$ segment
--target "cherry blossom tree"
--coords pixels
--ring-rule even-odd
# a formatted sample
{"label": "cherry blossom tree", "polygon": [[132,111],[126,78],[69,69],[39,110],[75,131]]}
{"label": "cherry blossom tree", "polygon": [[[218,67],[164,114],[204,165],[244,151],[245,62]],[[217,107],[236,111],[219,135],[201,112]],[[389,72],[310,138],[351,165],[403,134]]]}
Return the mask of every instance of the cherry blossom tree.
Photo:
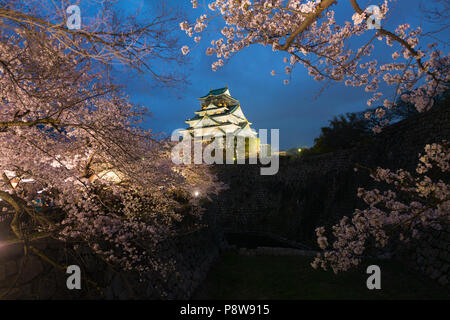
{"label": "cherry blossom tree", "polygon": [[394,238],[398,237],[400,241],[407,242],[412,239],[420,238],[422,230],[430,228],[439,230],[450,223],[450,185],[448,181],[450,170],[450,160],[449,143],[445,141],[441,144],[433,144],[425,146],[425,154],[420,157],[415,175],[402,169],[393,172],[388,169],[378,168],[370,175],[375,181],[386,184],[391,188],[384,191],[378,189],[366,190],[361,187],[358,191],[358,195],[369,207],[363,210],[356,209],[351,219],[346,216],[332,228],[333,242],[330,246],[324,226],[316,229],[318,245],[324,251],[319,253],[312,264],[314,268],[321,267],[325,269],[330,268],[335,272],[344,271],[359,264],[364,255],[367,255],[372,247],[383,248]]}
{"label": "cherry blossom tree", "polygon": [[[178,39],[172,34],[176,27],[176,22],[180,17],[180,13],[167,7],[164,1],[153,3],[151,9],[147,9],[140,7],[133,11],[129,10],[125,14],[117,0],[108,0],[98,1],[94,0],[76,1],[59,0],[57,1],[21,0],[0,1],[0,27],[11,35],[20,31],[21,36],[29,42],[37,41],[36,33],[45,33],[49,38],[57,42],[60,50],[88,58],[93,61],[108,65],[127,66],[149,75],[160,84],[173,85],[183,79],[182,75],[171,73],[161,68],[161,64],[172,63],[181,63],[185,61],[179,53]],[[73,5],[80,5],[81,29],[68,29],[67,22],[71,19],[66,9]]]}
{"label": "cherry blossom tree", "polygon": [[[156,138],[151,131],[141,128],[141,122],[149,116],[146,108],[131,103],[118,86],[114,85],[99,67],[99,63],[112,63],[116,61],[140,68],[144,57],[120,51],[125,38],[113,39],[113,45],[95,33],[61,35],[68,30],[29,14],[34,2],[27,4],[22,2],[12,2],[0,8],[0,99],[0,208],[0,223],[10,223],[12,233],[7,241],[0,241],[0,248],[21,242],[25,249],[52,263],[33,243],[37,240],[50,238],[88,247],[104,261],[126,271],[136,271],[143,274],[151,270],[163,273],[169,271],[157,255],[159,243],[175,235],[181,230],[177,227],[187,215],[197,221],[192,228],[200,228],[202,212],[191,193],[195,190],[205,196],[218,191],[222,187],[206,166],[174,165],[170,159],[171,141]],[[143,44],[138,41],[126,49],[166,59],[158,54],[156,47],[165,43]],[[23,6],[23,11],[13,11],[13,5]],[[71,48],[66,46],[69,38]],[[152,40],[157,41],[162,34]]]}
{"label": "cherry blossom tree", "polygon": [[[420,27],[414,28],[407,24],[399,25],[393,32],[382,27],[388,18],[389,5],[390,1],[385,1],[379,8],[379,12],[361,8],[356,0],[349,0],[354,11],[347,13],[348,20],[341,24],[336,21],[334,8],[339,9],[342,3],[334,0],[311,1],[291,0],[287,1],[281,0],[218,0],[209,2],[203,13],[191,24],[187,21],[180,23],[181,29],[198,43],[212,21],[220,19],[220,36],[211,42],[211,46],[206,51],[206,55],[216,55],[217,59],[212,65],[212,69],[216,70],[237,53],[252,45],[269,46],[273,51],[280,52],[283,59],[286,64],[285,73],[291,77],[295,67],[302,65],[316,81],[330,80],[340,82],[344,82],[346,86],[363,87],[366,92],[371,92],[372,96],[367,102],[369,106],[383,97],[382,84],[392,87],[392,94],[386,96],[376,115],[382,117],[386,108],[393,108],[399,96],[405,101],[413,103],[419,111],[429,110],[433,103],[433,98],[446,90],[449,79],[449,56],[438,49],[436,43],[431,43],[427,46],[420,45],[420,40],[426,36]],[[373,57],[376,40],[386,42],[392,49],[391,61],[383,64]],[[378,29],[368,30],[368,26],[376,19],[381,23]],[[368,40],[361,45],[355,45],[358,41],[351,41],[357,37]],[[198,0],[192,0],[193,8],[199,8]],[[189,48],[185,46],[181,49],[185,55],[189,52]],[[381,123],[377,130],[387,123]]]}

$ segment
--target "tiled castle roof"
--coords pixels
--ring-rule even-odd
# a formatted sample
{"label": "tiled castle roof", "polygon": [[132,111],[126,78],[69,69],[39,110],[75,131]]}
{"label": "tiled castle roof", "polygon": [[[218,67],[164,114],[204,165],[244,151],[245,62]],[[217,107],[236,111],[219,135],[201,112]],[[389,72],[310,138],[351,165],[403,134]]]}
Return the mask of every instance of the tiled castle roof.
{"label": "tiled castle roof", "polygon": [[217,96],[225,93],[228,89],[228,87],[223,87],[225,88],[215,89],[211,89],[208,94],[204,96],[199,98],[200,99],[204,99],[210,96]]}

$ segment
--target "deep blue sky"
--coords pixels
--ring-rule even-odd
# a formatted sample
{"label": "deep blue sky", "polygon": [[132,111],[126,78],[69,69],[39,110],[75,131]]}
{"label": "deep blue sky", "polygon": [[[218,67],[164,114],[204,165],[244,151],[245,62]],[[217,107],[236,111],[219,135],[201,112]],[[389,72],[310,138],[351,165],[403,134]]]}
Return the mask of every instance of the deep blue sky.
{"label": "deep blue sky", "polygon": [[[332,117],[341,113],[364,110],[367,106],[365,102],[369,96],[363,89],[346,87],[342,84],[333,84],[319,95],[319,91],[326,83],[318,83],[308,76],[306,70],[299,66],[294,71],[289,85],[284,85],[282,80],[286,78],[283,72],[282,53],[273,53],[270,48],[261,46],[248,48],[236,55],[220,71],[214,72],[209,68],[214,59],[205,55],[206,41],[195,49],[193,40],[185,36],[183,32],[179,31],[181,45],[189,45],[192,50],[189,56],[189,61],[182,71],[187,71],[189,83],[181,90],[176,89],[152,88],[137,78],[124,74],[119,74],[119,81],[128,85],[126,90],[133,102],[147,105],[154,116],[145,124],[155,131],[170,134],[174,129],[186,127],[184,120],[191,117],[194,111],[199,109],[198,97],[205,95],[212,88],[218,88],[228,85],[232,96],[239,99],[244,112],[255,129],[266,128],[280,128],[280,149],[286,149],[299,146],[311,146],[315,137],[320,134],[320,127],[325,126]],[[399,0],[391,10],[386,27],[408,22],[412,27],[421,26],[425,31],[437,28],[424,21],[419,11],[420,0]],[[190,0],[167,0],[171,6],[179,7],[191,21],[202,13],[202,9],[191,9]],[[351,21],[352,10],[348,1],[341,0],[336,8],[337,21]],[[152,0],[143,1],[139,0],[120,0],[119,5],[129,10],[142,4],[146,6],[156,1]],[[392,48],[386,48],[384,41],[378,42],[377,59],[381,59],[392,54]],[[378,1],[361,1],[360,6],[378,4]],[[277,71],[277,76],[273,77],[269,74],[272,69]],[[174,70],[174,66],[160,66],[167,70]],[[448,48],[441,47],[444,52],[448,52]],[[448,40],[448,31],[444,38]]]}

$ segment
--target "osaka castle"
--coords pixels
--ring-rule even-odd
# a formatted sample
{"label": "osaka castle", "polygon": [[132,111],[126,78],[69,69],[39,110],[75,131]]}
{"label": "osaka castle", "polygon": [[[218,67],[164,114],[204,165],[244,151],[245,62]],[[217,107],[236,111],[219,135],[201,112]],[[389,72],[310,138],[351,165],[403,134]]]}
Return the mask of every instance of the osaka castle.
{"label": "osaka castle", "polygon": [[248,121],[241,108],[239,101],[232,97],[228,87],[218,89],[210,90],[208,94],[200,98],[201,109],[195,112],[195,116],[185,121],[190,126],[181,132],[185,134],[190,134],[192,138],[201,139],[209,138],[215,136],[224,136],[226,135],[241,136],[248,138],[257,138],[257,134],[254,130],[250,128],[251,122]]}
{"label": "osaka castle", "polygon": [[258,151],[258,140],[256,131],[249,126],[253,123],[248,121],[243,112],[239,101],[231,96],[228,86],[227,87],[218,89],[210,90],[208,94],[199,98],[201,107],[199,111],[195,111],[195,116],[184,121],[190,126],[181,133],[186,136],[189,135],[196,140],[210,141],[211,138],[219,136],[228,137],[232,136],[245,138],[246,144],[246,154],[251,149]]}

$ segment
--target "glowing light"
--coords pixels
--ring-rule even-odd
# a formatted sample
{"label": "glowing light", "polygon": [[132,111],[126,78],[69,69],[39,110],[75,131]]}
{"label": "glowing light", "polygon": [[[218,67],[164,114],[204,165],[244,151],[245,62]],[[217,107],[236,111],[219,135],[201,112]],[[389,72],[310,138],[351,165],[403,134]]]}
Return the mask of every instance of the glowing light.
{"label": "glowing light", "polygon": [[194,194],[195,197],[197,197],[201,194],[200,193],[199,191],[195,191]]}
{"label": "glowing light", "polygon": [[13,188],[16,188],[17,184],[18,186],[18,181],[20,180],[17,179],[13,179],[15,180],[11,180],[10,183]]}
{"label": "glowing light", "polygon": [[107,181],[118,183],[121,182],[121,178],[120,177],[116,172],[107,170],[105,170],[97,174],[92,175],[89,179],[91,181],[93,181],[97,179],[101,179]]}

